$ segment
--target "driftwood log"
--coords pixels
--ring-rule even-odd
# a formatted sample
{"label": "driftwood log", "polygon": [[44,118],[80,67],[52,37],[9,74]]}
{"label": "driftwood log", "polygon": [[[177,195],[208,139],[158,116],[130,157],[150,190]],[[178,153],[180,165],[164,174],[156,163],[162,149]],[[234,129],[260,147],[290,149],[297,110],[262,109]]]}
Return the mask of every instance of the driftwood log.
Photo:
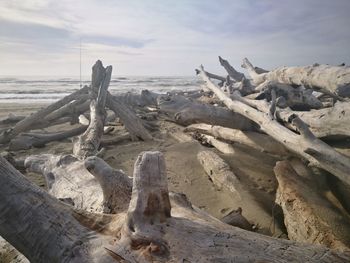
{"label": "driftwood log", "polygon": [[242,67],[247,70],[255,85],[259,85],[265,82],[277,82],[292,85],[301,85],[338,97],[350,97],[350,67],[346,66],[335,66],[314,64],[314,65],[302,67],[282,67],[266,73],[257,73],[255,69],[246,57],[242,63]]}
{"label": "driftwood log", "polygon": [[[198,153],[197,157],[199,161],[203,168],[211,179],[215,186],[219,189],[226,188],[234,194],[240,198],[238,199],[244,200],[248,207],[251,211],[255,211],[257,218],[251,219],[251,223],[253,223],[257,226],[258,222],[262,232],[266,234],[271,235],[278,237],[283,236],[284,234],[277,220],[272,217],[271,211],[264,210],[259,202],[248,187],[244,185],[232,171],[228,164],[219,156],[215,153],[211,151],[202,151]],[[243,220],[237,222],[236,226],[246,225]],[[271,222],[275,222],[276,224],[272,230],[271,226]]]}
{"label": "driftwood log", "polygon": [[327,144],[315,137],[304,122],[297,115],[292,115],[289,119],[291,124],[297,128],[300,134],[295,133],[282,125],[273,117],[274,113],[274,107],[271,107],[269,112],[264,112],[244,103],[237,98],[239,100],[232,100],[208,78],[202,68],[201,75],[204,81],[207,83],[207,87],[215,93],[224,103],[229,109],[250,119],[256,123],[259,124],[261,129],[277,141],[281,143],[290,151],[301,156],[309,161],[313,165],[317,166],[326,170],[333,174],[346,183],[350,185],[350,159],[344,155],[336,151]]}
{"label": "driftwood log", "polygon": [[276,195],[276,202],[281,205],[284,213],[286,227],[288,231],[288,237],[292,240],[317,244],[322,244],[334,249],[350,251],[350,222],[349,218],[345,216],[337,209],[324,197],[320,193],[314,178],[308,178],[302,177],[296,172],[288,161],[277,162],[274,170],[279,184]]}
{"label": "driftwood log", "polygon": [[[350,102],[342,102],[338,101],[333,107],[316,110],[297,112],[295,112],[308,126],[310,130],[315,136],[320,138],[324,137],[331,138],[339,138],[350,137]],[[280,110],[276,112],[278,118],[288,123],[288,119],[291,114],[291,112],[287,110]]]}
{"label": "driftwood log", "polygon": [[184,131],[191,132],[197,132],[210,135],[216,138],[240,144],[256,149],[256,150],[278,156],[286,156],[290,154],[284,146],[269,136],[267,135],[251,131],[242,131],[237,129],[233,129],[219,126],[204,124],[192,124],[187,127]]}
{"label": "driftwood log", "polygon": [[[290,241],[275,239],[238,229],[221,222],[192,206],[180,195],[168,195],[164,159],[159,152],[147,152],[140,155],[135,165],[132,194],[128,210],[114,214],[95,214],[75,209],[71,206],[63,203],[37,187],[27,180],[4,159],[0,157],[0,184],[1,188],[0,195],[2,201],[0,205],[0,234],[32,262],[113,262],[117,261],[134,262],[147,262],[151,261],[166,262],[225,262],[234,260],[240,262],[264,261],[275,262],[300,261],[317,262],[344,262],[350,259],[350,254],[337,252],[321,247],[309,245],[299,245]],[[99,182],[106,182],[107,179],[102,172]],[[114,180],[112,188],[117,187],[118,180]],[[118,198],[114,194],[110,198]]]}
{"label": "driftwood log", "polygon": [[87,94],[89,87],[86,86],[81,89],[67,96],[52,104],[47,107],[42,109],[35,113],[18,122],[14,127],[4,132],[0,135],[0,143],[6,143],[19,134],[19,133],[27,131],[33,128],[31,126],[37,122],[40,122],[45,117],[49,114],[65,105],[70,102],[74,100],[79,98],[82,95]]}
{"label": "driftwood log", "polygon": [[239,114],[233,113],[229,110],[222,107],[218,107],[198,102],[194,100],[189,99],[182,96],[171,96],[160,101],[159,104],[160,113],[164,113],[172,120],[181,125],[186,126],[195,123],[204,123],[239,129],[242,130],[252,130],[256,129],[256,125],[251,121]]}

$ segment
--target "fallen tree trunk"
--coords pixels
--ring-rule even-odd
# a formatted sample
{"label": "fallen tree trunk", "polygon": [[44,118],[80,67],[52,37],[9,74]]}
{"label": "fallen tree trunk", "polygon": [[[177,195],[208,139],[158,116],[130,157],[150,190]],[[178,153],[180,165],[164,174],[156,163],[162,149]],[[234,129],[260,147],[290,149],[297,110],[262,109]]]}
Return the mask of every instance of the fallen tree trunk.
{"label": "fallen tree trunk", "polygon": [[87,128],[87,126],[79,126],[81,127],[74,128],[70,130],[54,133],[38,134],[40,133],[24,133],[11,140],[9,144],[9,150],[12,151],[24,150],[29,149],[33,147],[42,147],[46,145],[48,143],[55,141],[60,141],[71,137],[76,136],[84,132]]}
{"label": "fallen tree trunk", "polygon": [[[103,263],[119,261],[136,262],[158,261],[163,262],[217,262],[238,261],[242,262],[257,261],[277,262],[281,261],[330,262],[334,263],[348,261],[350,254],[337,252],[321,247],[295,243],[285,240],[280,240],[237,229],[222,222],[191,206],[182,195],[172,195],[169,200],[165,170],[164,159],[160,153],[147,152],[139,156],[135,168],[133,193],[127,213],[123,212],[114,215],[96,214],[75,210],[70,206],[65,205],[32,184],[1,157],[0,162],[0,198],[4,201],[0,203],[0,235],[12,244],[32,262],[99,262]],[[114,180],[113,185],[109,182],[111,188],[117,186],[119,180]],[[33,206],[33,201],[40,205]]]}
{"label": "fallen tree trunk", "polygon": [[50,113],[60,108],[70,102],[76,99],[79,99],[80,96],[87,93],[90,88],[86,86],[81,89],[75,92],[44,108],[31,115],[20,121],[12,128],[4,132],[0,136],[0,144],[9,142],[13,138],[22,132],[31,130],[33,125],[34,124],[41,121],[43,119]]}
{"label": "fallen tree trunk", "polygon": [[256,130],[256,125],[252,122],[246,118],[239,114],[234,113],[233,112],[222,107],[217,107],[192,100],[186,98],[182,96],[172,96],[160,102],[159,105],[160,113],[166,114],[172,120],[181,125],[186,126],[195,123],[205,123],[244,130]]}
{"label": "fallen tree trunk", "polygon": [[120,100],[119,99],[114,97],[109,93],[107,95],[106,103],[108,108],[115,112],[116,115],[118,116],[125,126],[126,130],[131,134],[132,140],[135,140],[140,139],[145,141],[150,140],[152,140],[152,135],[146,130],[141,121],[135,114],[131,109]]}
{"label": "fallen tree trunk", "polygon": [[185,129],[186,132],[198,132],[214,136],[216,138],[222,139],[228,141],[241,144],[255,149],[262,152],[266,152],[273,155],[282,156],[286,156],[290,154],[284,146],[269,136],[264,134],[259,133],[250,131],[243,131],[236,129],[227,128],[219,126],[214,126],[206,124],[192,124]]}
{"label": "fallen tree trunk", "polygon": [[318,188],[314,181],[308,180],[299,176],[290,164],[286,161],[276,163],[274,170],[279,184],[276,195],[276,202],[281,205],[284,213],[285,222],[288,232],[288,237],[292,240],[309,243],[326,245],[328,247],[342,251],[350,251],[350,221],[345,217],[325,198],[318,193]]}
{"label": "fallen tree trunk", "polygon": [[246,57],[242,63],[242,67],[247,70],[255,85],[259,85],[267,81],[273,81],[293,85],[301,85],[338,97],[350,97],[350,67],[323,65],[315,64],[311,66],[297,67],[282,67],[266,73],[258,74]]}
{"label": "fallen tree trunk", "polygon": [[203,71],[201,71],[201,75],[204,81],[206,81],[208,88],[214,92],[224,103],[231,110],[242,115],[260,125],[260,127],[263,131],[282,144],[289,150],[307,159],[310,163],[326,170],[333,174],[346,183],[350,185],[350,159],[344,155],[336,151],[331,147],[322,141],[316,138],[309,130],[305,124],[295,115],[289,116],[290,123],[296,127],[300,133],[300,134],[295,133],[282,125],[273,117],[274,113],[270,111],[272,108],[267,112],[260,111],[255,108],[240,101],[234,101],[230,98],[210,81]]}

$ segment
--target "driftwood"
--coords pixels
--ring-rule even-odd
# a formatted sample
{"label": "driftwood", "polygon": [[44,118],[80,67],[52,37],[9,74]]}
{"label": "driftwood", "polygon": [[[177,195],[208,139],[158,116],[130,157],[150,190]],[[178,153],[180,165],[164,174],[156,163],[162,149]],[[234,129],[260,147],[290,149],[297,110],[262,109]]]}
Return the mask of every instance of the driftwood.
{"label": "driftwood", "polygon": [[152,135],[146,130],[141,121],[135,114],[131,109],[120,100],[119,99],[114,97],[109,93],[107,93],[106,104],[108,108],[115,112],[115,113],[120,119],[123,123],[130,134],[133,140],[140,139],[145,141],[150,140],[152,139]]}
{"label": "driftwood", "polygon": [[342,215],[327,199],[318,193],[317,184],[312,180],[307,180],[298,175],[291,165],[286,161],[282,161],[277,163],[274,169],[279,185],[277,191],[276,198],[276,202],[282,206],[285,218],[285,222],[288,232],[288,237],[292,240],[317,244],[322,244],[334,249],[350,251],[350,219]]}
{"label": "driftwood", "polygon": [[228,143],[221,141],[217,139],[212,136],[203,134],[195,133],[193,136],[199,141],[204,145],[210,145],[216,148],[216,149],[222,153],[227,154],[234,154],[235,152],[235,151],[232,145]]}
{"label": "driftwood", "polygon": [[[315,136],[320,138],[323,137],[337,138],[350,137],[350,102],[339,102],[339,101],[332,106],[334,107],[308,111],[302,112],[295,112],[299,116],[301,120],[307,124],[310,130]],[[291,112],[287,110],[280,110],[276,112],[278,118],[286,122],[288,122]]]}
{"label": "driftwood", "polygon": [[312,90],[310,89],[307,90],[302,87],[293,87],[289,85],[281,83],[273,82],[267,82],[260,86],[260,89],[264,91],[260,93],[260,95],[255,99],[266,99],[271,102],[271,90],[273,89],[276,93],[278,99],[277,104],[278,107],[283,108],[289,107],[294,110],[302,110],[319,109],[324,106],[321,101],[317,97],[312,94]]}
{"label": "driftwood", "polygon": [[81,126],[79,127],[64,131],[55,133],[23,133],[10,141],[9,146],[9,150],[11,151],[15,151],[29,149],[33,147],[42,147],[46,145],[48,143],[55,141],[60,141],[71,137],[76,136],[82,133],[86,130],[87,126]]}
{"label": "driftwood", "polygon": [[[275,262],[279,261],[344,262],[350,260],[350,254],[332,251],[323,247],[308,245],[299,245],[290,241],[275,239],[238,229],[221,222],[192,206],[180,195],[176,195],[169,201],[163,155],[156,152],[145,152],[136,161],[132,195],[128,211],[118,213],[114,215],[96,214],[75,210],[71,206],[64,204],[31,183],[2,158],[0,158],[0,171],[3,176],[0,177],[0,198],[4,201],[0,203],[0,234],[32,262],[53,262],[58,260],[62,262],[113,262],[117,261],[134,262],[158,261],[163,262],[191,262],[264,261]],[[110,187],[117,187],[118,180],[114,180]],[[106,182],[102,172],[100,180]],[[40,242],[36,237],[40,235]]]}
{"label": "driftwood", "polygon": [[39,122],[43,119],[49,114],[65,105],[70,102],[76,99],[79,99],[80,96],[87,93],[89,88],[89,87],[86,86],[81,89],[75,92],[44,108],[33,114],[20,121],[12,128],[4,132],[0,135],[0,143],[6,143],[19,134],[19,133],[31,130],[33,125],[37,122]]}
{"label": "driftwood", "polygon": [[[211,179],[214,184],[220,189],[224,187],[246,202],[250,209],[255,212],[258,218],[251,219],[256,225],[259,221],[260,226],[266,234],[273,235],[278,237],[284,234],[283,232],[278,224],[275,227],[274,232],[270,229],[272,221],[279,222],[273,219],[270,211],[265,211],[247,187],[243,184],[240,181],[225,161],[215,153],[211,151],[202,151],[198,153],[197,157],[199,161],[208,175]],[[243,220],[241,223],[244,224]]]}
{"label": "driftwood", "polygon": [[190,132],[197,132],[206,134],[214,136],[216,138],[241,144],[255,149],[264,152],[279,156],[286,156],[290,154],[284,146],[269,136],[264,134],[259,133],[250,131],[243,131],[236,129],[232,129],[219,126],[214,126],[206,124],[192,124],[185,129],[185,131]]}
{"label": "driftwood", "polygon": [[166,114],[170,119],[181,125],[186,126],[195,123],[205,123],[244,130],[252,130],[256,129],[256,125],[252,122],[246,118],[239,114],[232,113],[232,112],[222,107],[217,107],[210,105],[198,102],[194,100],[188,99],[182,96],[171,96],[159,102],[160,113]]}
{"label": "driftwood", "polygon": [[74,144],[73,149],[73,154],[81,159],[85,159],[86,157],[95,155],[98,152],[101,138],[103,134],[103,130],[106,116],[105,105],[106,101],[107,91],[110,82],[112,71],[112,66],[108,66],[104,68],[101,62],[97,61],[93,67],[92,80],[91,88],[94,89],[98,88],[98,93],[95,99],[91,100],[90,107],[90,122],[88,127],[86,131],[80,136],[78,138]]}
{"label": "driftwood", "polygon": [[10,114],[6,117],[0,120],[0,125],[3,125],[16,123],[24,119],[26,117],[24,116],[17,116],[11,113],[8,113]]}
{"label": "driftwood", "polygon": [[259,85],[263,83],[272,81],[292,85],[301,85],[338,97],[350,97],[350,67],[346,66],[335,66],[314,64],[314,65],[302,67],[281,67],[269,72],[258,74],[252,64],[245,58],[242,63],[242,67],[246,68],[255,85]]}
{"label": "driftwood", "polygon": [[317,166],[326,170],[333,174],[346,183],[350,184],[350,159],[344,155],[336,151],[331,147],[329,145],[318,139],[312,134],[305,123],[296,115],[292,115],[289,119],[291,124],[297,128],[300,134],[298,134],[281,125],[273,116],[272,111],[265,112],[257,110],[257,109],[238,100],[233,100],[230,98],[221,90],[213,84],[203,71],[201,71],[201,75],[204,81],[206,81],[208,88],[214,92],[224,103],[229,109],[246,117],[259,124],[262,130],[277,141],[283,144],[286,148],[294,153],[299,155],[306,159],[313,165]]}

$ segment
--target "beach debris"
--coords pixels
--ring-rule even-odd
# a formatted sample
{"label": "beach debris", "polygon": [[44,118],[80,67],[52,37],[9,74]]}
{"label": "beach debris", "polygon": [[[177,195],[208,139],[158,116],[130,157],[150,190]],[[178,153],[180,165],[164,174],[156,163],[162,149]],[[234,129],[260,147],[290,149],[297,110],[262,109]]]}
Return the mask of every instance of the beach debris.
{"label": "beach debris", "polygon": [[[349,66],[314,65],[303,67],[284,67],[269,71],[252,65],[246,58],[242,66],[248,70],[249,78],[231,66],[227,60],[219,56],[219,62],[228,74],[223,76],[205,71],[202,66],[196,70],[204,82],[196,91],[171,91],[166,94],[160,94],[145,90],[138,94],[128,93],[114,96],[108,90],[113,67],[103,67],[101,60],[94,63],[91,86],[86,86],[29,116],[0,123],[4,128],[0,136],[0,143],[13,151],[33,147],[44,147],[46,143],[74,136],[72,154],[49,154],[31,155],[19,160],[9,152],[0,157],[0,234],[31,262],[116,262],[246,262],[278,262],[282,261],[325,262],[350,262],[349,235],[350,216],[348,208],[350,177],[350,157],[332,145],[349,137],[350,117],[349,101],[350,93]],[[135,162],[133,178],[121,170],[112,167],[102,159],[112,145],[129,141],[140,140],[140,144],[152,140],[162,145],[170,138],[169,134],[180,142],[194,144],[201,148],[196,158],[214,186],[212,191],[226,189],[245,205],[221,218],[215,218],[200,208],[206,208],[205,204],[196,208],[184,194],[169,193],[164,154],[158,151],[141,152]],[[273,189],[266,190],[264,184],[246,185],[249,175],[240,170],[240,163],[227,159],[236,155],[236,145],[268,156],[276,166],[271,176]],[[43,175],[46,181],[47,191],[39,188],[24,177],[12,164],[22,170]],[[68,122],[76,126],[66,131],[40,132],[36,130]],[[251,232],[253,225],[265,230],[264,235]],[[164,128],[160,122],[171,122],[174,129]],[[260,200],[257,192],[269,195],[268,199]],[[112,125],[113,129],[106,135],[103,130]],[[333,188],[322,181],[335,181]],[[246,217],[252,210],[256,217]],[[279,210],[284,213],[284,219],[277,214]],[[115,136],[115,129],[122,131]],[[290,240],[282,239],[287,234]],[[204,142],[201,146],[196,140]]]}

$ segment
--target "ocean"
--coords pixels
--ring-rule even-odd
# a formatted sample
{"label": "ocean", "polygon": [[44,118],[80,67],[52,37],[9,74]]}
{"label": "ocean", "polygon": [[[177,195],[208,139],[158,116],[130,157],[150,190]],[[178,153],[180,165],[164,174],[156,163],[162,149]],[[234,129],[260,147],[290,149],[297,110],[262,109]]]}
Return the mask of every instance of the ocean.
{"label": "ocean", "polygon": [[[79,89],[80,87],[80,78],[68,77],[0,77],[0,103],[51,103]],[[113,94],[117,94],[129,92],[139,93],[141,90],[146,89],[160,93],[165,93],[169,91],[176,90],[188,91],[198,89],[200,82],[199,78],[194,76],[188,77],[175,77],[171,76],[167,77],[151,76],[134,76],[132,77],[129,76],[125,77],[112,77],[110,84],[109,91]],[[89,77],[83,77],[82,86],[90,84]]]}

